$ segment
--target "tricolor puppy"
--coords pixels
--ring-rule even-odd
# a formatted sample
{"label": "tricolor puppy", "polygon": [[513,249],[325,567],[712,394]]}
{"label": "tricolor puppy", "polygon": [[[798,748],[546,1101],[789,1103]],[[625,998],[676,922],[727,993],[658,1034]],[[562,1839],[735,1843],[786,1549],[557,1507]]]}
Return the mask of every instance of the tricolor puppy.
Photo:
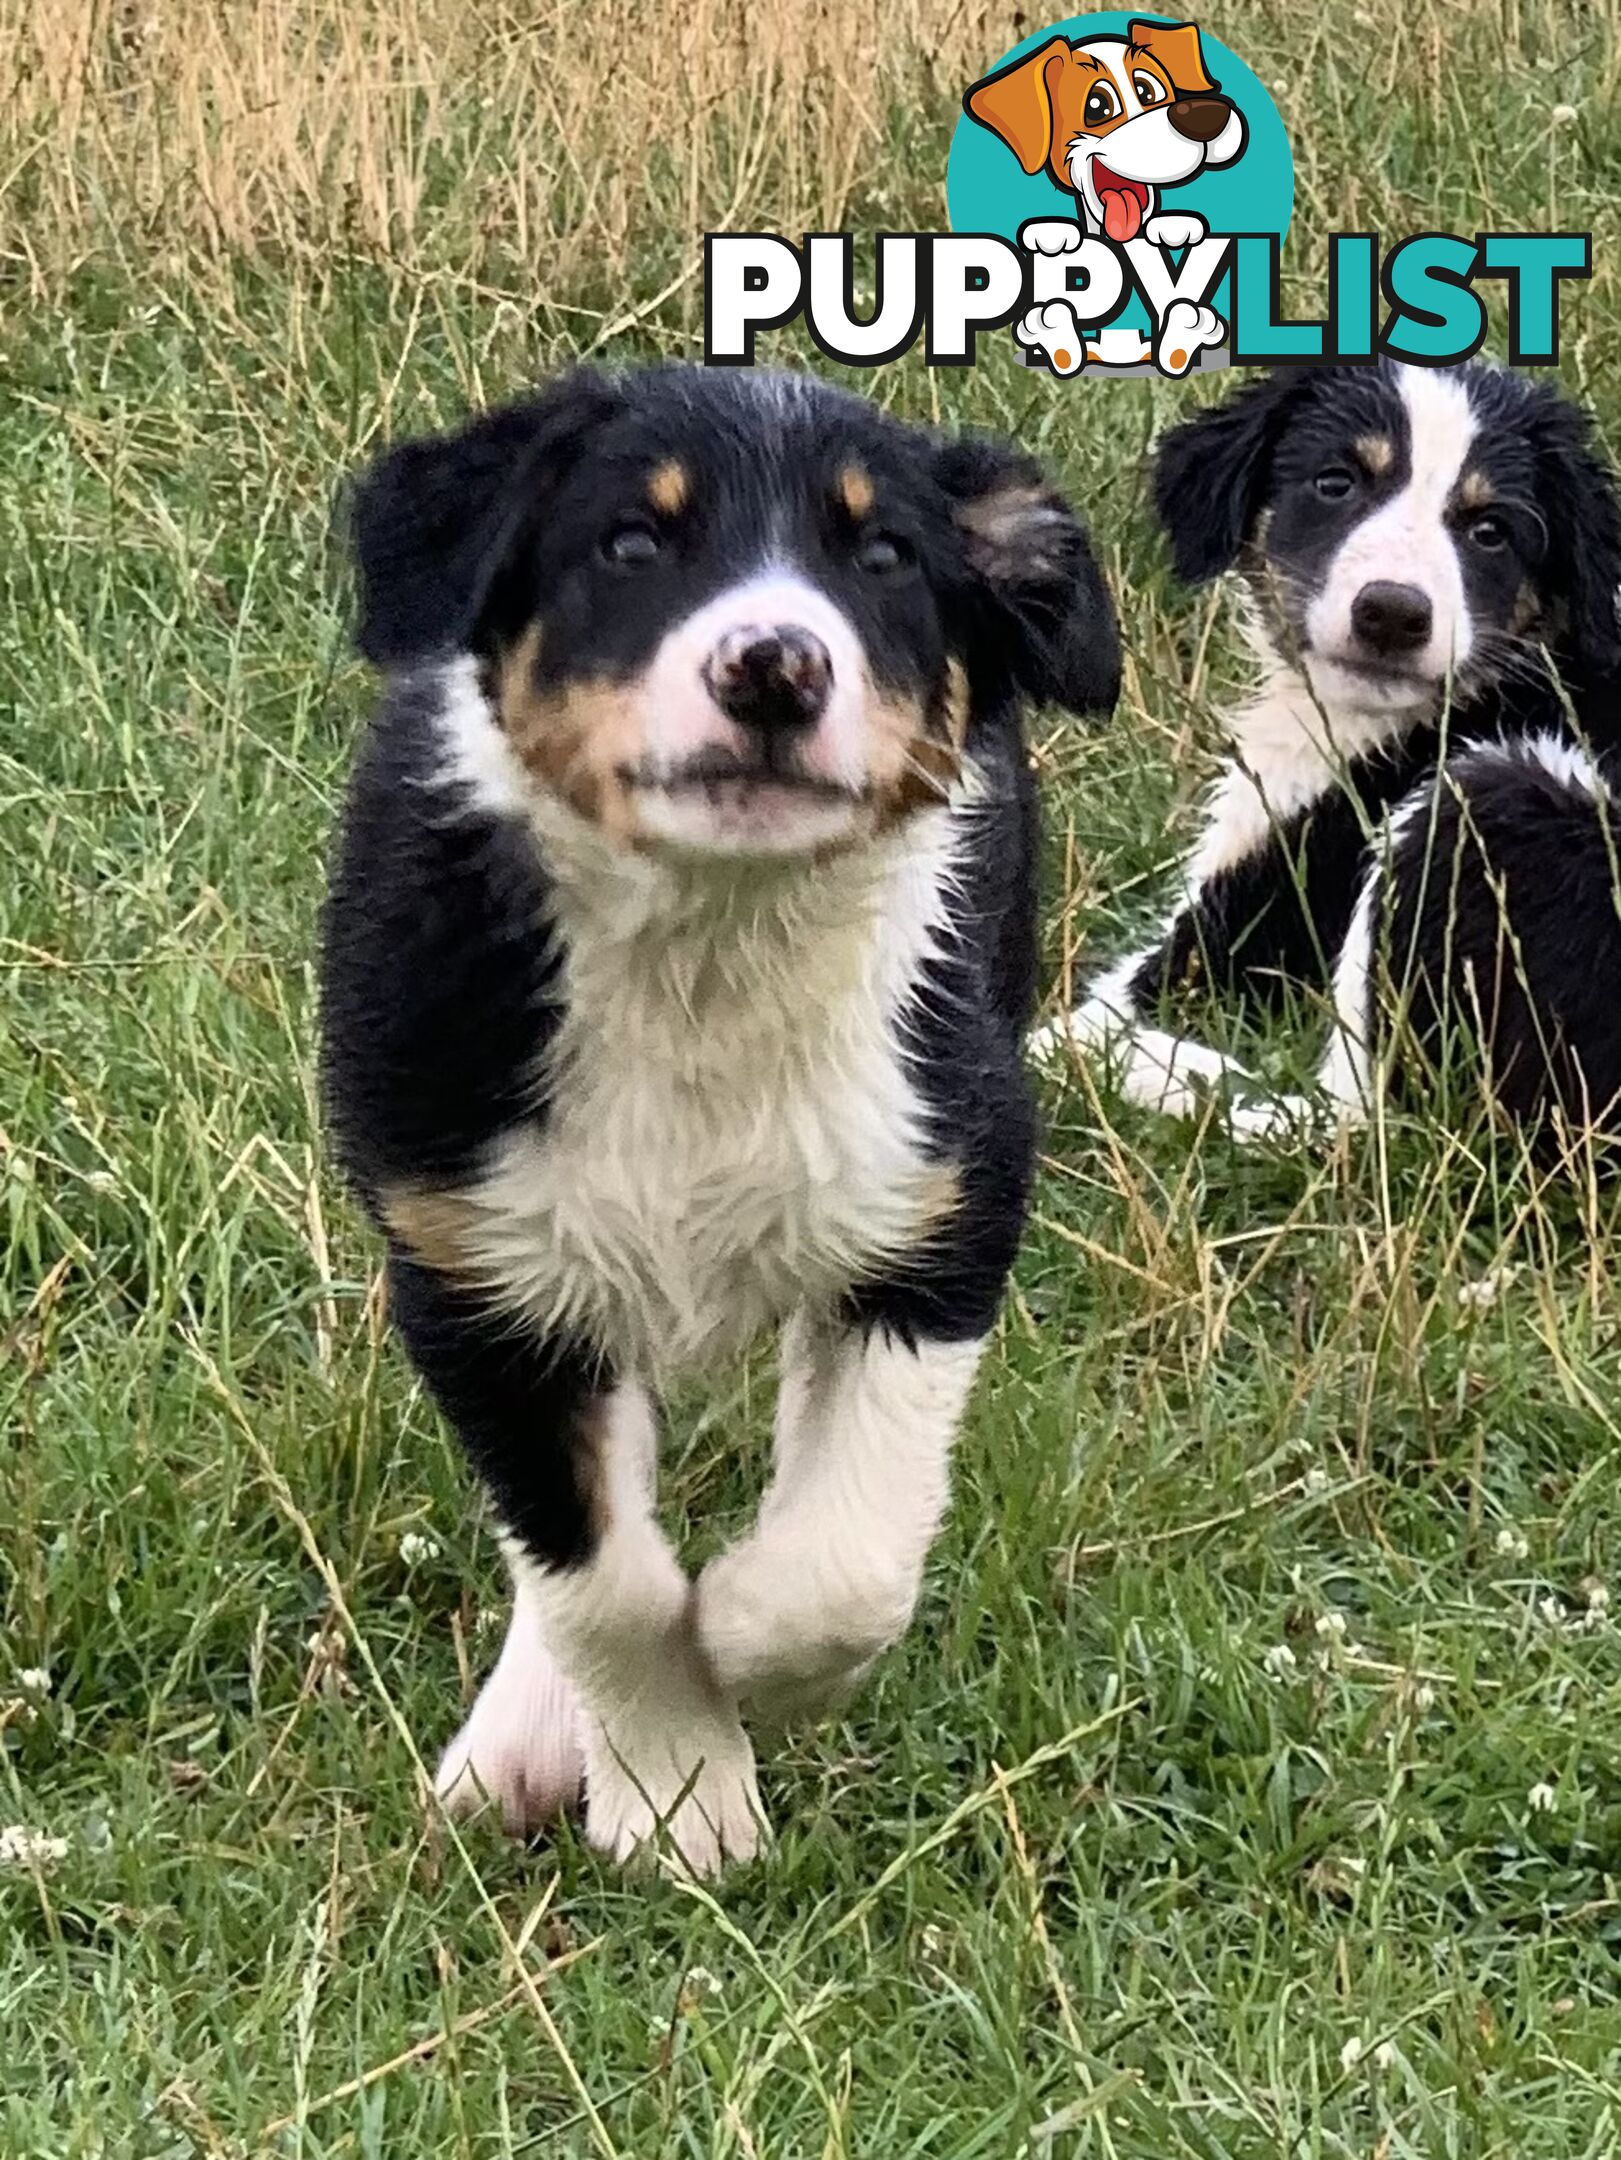
{"label": "tricolor puppy", "polygon": [[[452,1806],[492,1801],[523,1832],[583,1794],[590,1842],[621,1859],[656,1843],[696,1872],[754,1852],[762,1825],[742,1709],[775,1717],[838,1697],[905,1628],[947,1492],[949,1448],[1021,1233],[1033,1124],[1019,1053],[1034,982],[1036,805],[1020,725],[1027,700],[1104,710],[1118,684],[1114,615],[1080,522],[1026,457],[979,440],[942,441],[808,378],[665,367],[616,379],[580,372],[449,437],[396,448],[361,483],[354,511],[362,648],[387,681],[349,789],[325,922],[325,1064],[331,1115],[346,1168],[387,1241],[391,1313],[401,1339],[490,1490],[515,1588],[509,1638],[438,1779]],[[690,1582],[655,1521],[656,1390],[783,1324],[774,1473],[753,1531]]]}
{"label": "tricolor puppy", "polygon": [[1081,228],[1124,244],[1145,231],[1149,240],[1180,247],[1203,233],[1203,221],[1179,216],[1157,223],[1159,190],[1187,183],[1206,167],[1230,164],[1241,155],[1248,137],[1244,118],[1207,72],[1196,25],[1132,21],[1125,36],[1101,35],[1076,43],[1062,36],[971,87],[964,99],[966,112],[1009,144],[1028,175],[1047,170],[1058,186],[1074,195]]}
{"label": "tricolor puppy", "polygon": [[[1603,1117],[1621,1088],[1621,937],[1611,793],[1618,777],[1621,541],[1614,484],[1580,411],[1552,389],[1484,364],[1436,371],[1385,365],[1294,370],[1264,378],[1169,432],[1157,454],[1154,493],[1180,575],[1199,582],[1240,566],[1259,684],[1229,725],[1233,746],[1182,880],[1183,898],[1154,943],[1108,971],[1078,1010],[1037,1038],[1037,1048],[1110,1046],[1129,1098],[1182,1114],[1235,1065],[1209,1047],[1165,1030],[1166,1002],[1190,986],[1274,1002],[1291,989],[1332,989],[1336,1020],[1321,1077],[1331,1104],[1355,1118],[1385,1078],[1423,1087],[1456,1046],[1482,1053],[1489,1096],[1522,1122],[1552,1130],[1552,1113],[1581,1126]],[[1268,1130],[1309,1107],[1290,1103],[1237,1107],[1240,1131]]]}

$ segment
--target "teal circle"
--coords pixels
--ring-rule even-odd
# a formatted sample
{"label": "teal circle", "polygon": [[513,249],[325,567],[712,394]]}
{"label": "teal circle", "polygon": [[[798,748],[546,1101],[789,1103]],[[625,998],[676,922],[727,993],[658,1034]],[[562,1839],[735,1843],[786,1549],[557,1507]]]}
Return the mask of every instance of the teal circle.
{"label": "teal circle", "polygon": [[[1186,183],[1160,192],[1164,210],[1197,212],[1213,235],[1232,233],[1286,234],[1293,208],[1294,170],[1288,137],[1273,100],[1252,70],[1219,40],[1200,31],[1208,72],[1243,113],[1249,132],[1243,153],[1232,165],[1205,170]],[[1027,176],[1010,147],[964,110],[954,131],[947,166],[947,207],[950,226],[956,232],[995,233],[1013,242],[1027,219],[1074,217],[1076,200],[1044,171]],[[1138,11],[1106,11],[1062,20],[1014,45],[978,78],[996,73],[1060,35],[1077,42],[1100,35],[1125,35],[1130,24],[1147,19]],[[1142,326],[1147,316],[1134,291],[1111,321]],[[1219,312],[1230,317],[1228,276],[1211,297]]]}

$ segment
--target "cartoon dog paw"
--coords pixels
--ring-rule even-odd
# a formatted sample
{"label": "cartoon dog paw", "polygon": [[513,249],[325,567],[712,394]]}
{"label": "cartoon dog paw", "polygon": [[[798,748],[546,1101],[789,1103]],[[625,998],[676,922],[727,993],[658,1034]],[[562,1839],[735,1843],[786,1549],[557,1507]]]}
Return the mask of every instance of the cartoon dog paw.
{"label": "cartoon dog paw", "polygon": [[1222,343],[1227,327],[1212,308],[1186,300],[1176,300],[1166,310],[1161,325],[1155,359],[1160,372],[1178,377],[1186,373],[1199,350]]}
{"label": "cartoon dog paw", "polygon": [[1206,237],[1208,229],[1204,220],[1193,213],[1162,213],[1148,220],[1143,228],[1147,239],[1157,247],[1175,249],[1187,247]]}
{"label": "cartoon dog paw", "polygon": [[1084,336],[1074,311],[1066,300],[1058,299],[1030,309],[1016,323],[1014,332],[1017,342],[1026,349],[1045,353],[1054,373],[1066,377],[1077,373],[1084,364],[1086,355]]}
{"label": "cartoon dog paw", "polygon": [[1078,250],[1084,235],[1079,222],[1063,219],[1028,220],[1019,230],[1018,243],[1026,252],[1050,256],[1062,255]]}

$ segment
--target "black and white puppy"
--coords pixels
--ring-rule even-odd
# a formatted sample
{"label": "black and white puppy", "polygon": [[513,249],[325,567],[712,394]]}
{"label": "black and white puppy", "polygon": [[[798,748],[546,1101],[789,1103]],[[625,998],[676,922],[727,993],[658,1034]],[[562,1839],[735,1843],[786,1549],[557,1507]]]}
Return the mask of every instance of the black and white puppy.
{"label": "black and white puppy", "polygon": [[[1240,566],[1260,684],[1229,724],[1233,750],[1214,787],[1202,835],[1183,872],[1183,896],[1156,941],[1105,972],[1076,1011],[1037,1035],[1036,1048],[1107,1046],[1127,1098],[1183,1115],[1238,1066],[1211,1047],[1166,1029],[1166,1002],[1190,987],[1274,1003],[1289,990],[1332,990],[1335,1026],[1320,1078],[1331,1107],[1354,1119],[1393,1073],[1407,1085],[1458,1041],[1484,1052],[1492,1099],[1519,1118],[1594,1117],[1621,1090],[1621,963],[1610,803],[1621,714],[1612,677],[1621,662],[1616,607],[1621,545],[1614,488],[1579,410],[1554,390],[1482,363],[1439,372],[1387,364],[1280,371],[1169,431],[1157,455],[1153,492],[1179,574],[1197,583]],[[1234,1128],[1254,1135],[1301,1116],[1309,1106],[1285,1100],[1234,1106]]]}
{"label": "black and white puppy", "polygon": [[[324,928],[325,1067],[331,1118],[349,1175],[386,1238],[394,1326],[492,1494],[515,1590],[506,1647],[438,1774],[450,1805],[492,1800],[519,1831],[584,1795],[589,1841],[621,1859],[661,1840],[694,1872],[754,1852],[762,1824],[741,1707],[775,1716],[835,1699],[906,1626],[947,1493],[949,1448],[1022,1231],[1033,1123],[1020,1049],[1034,990],[1036,801],[1020,726],[1026,700],[1106,710],[1119,679],[1115,617],[1080,522],[1027,457],[979,439],[941,440],[809,377],[660,368],[613,378],[580,372],[449,437],[396,448],[361,483],[354,510],[362,650],[388,678],[348,793]],[[657,1387],[734,1349],[784,1324],[774,1471],[753,1531],[690,1582],[654,1519]]]}

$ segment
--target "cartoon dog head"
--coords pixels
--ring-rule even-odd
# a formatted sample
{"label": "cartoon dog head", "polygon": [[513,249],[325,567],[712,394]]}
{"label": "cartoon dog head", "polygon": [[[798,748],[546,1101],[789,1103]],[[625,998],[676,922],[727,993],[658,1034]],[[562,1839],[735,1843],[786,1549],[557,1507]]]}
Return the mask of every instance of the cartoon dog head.
{"label": "cartoon dog head", "polygon": [[1158,189],[1187,182],[1208,165],[1229,165],[1241,155],[1248,137],[1243,116],[1205,69],[1199,33],[1194,23],[1131,22],[1126,36],[1098,36],[1076,44],[1061,36],[969,89],[964,100],[966,113],[1008,143],[1028,175],[1045,169],[1080,202],[1084,224],[1117,242],[1131,241],[1154,211]]}

